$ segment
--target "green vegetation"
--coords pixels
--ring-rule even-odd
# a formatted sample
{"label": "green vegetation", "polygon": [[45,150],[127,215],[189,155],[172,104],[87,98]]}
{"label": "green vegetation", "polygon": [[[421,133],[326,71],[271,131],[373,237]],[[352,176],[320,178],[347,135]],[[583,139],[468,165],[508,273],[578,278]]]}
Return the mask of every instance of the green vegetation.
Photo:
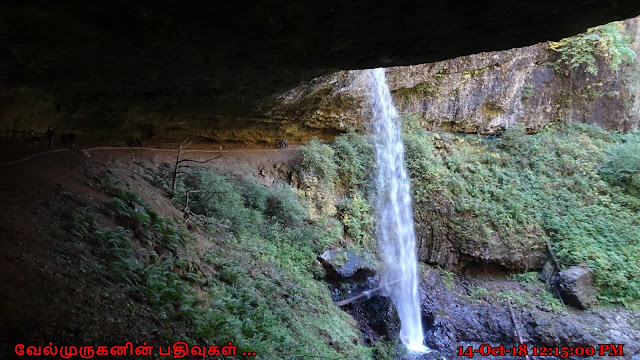
{"label": "green vegetation", "polygon": [[[136,194],[118,187],[109,176],[103,176],[99,185],[105,193],[113,197],[110,205],[103,210],[107,216],[121,225],[111,228],[98,224],[97,217],[86,209],[70,209],[64,214],[68,221],[67,231],[71,238],[75,242],[82,264],[89,264],[90,269],[81,266],[82,272],[88,272],[97,279],[102,289],[108,289],[109,293],[126,295],[137,302],[138,312],[147,307],[151,309],[169,324],[160,334],[163,341],[175,341],[178,331],[191,325],[198,315],[201,301],[189,283],[194,282],[202,284],[201,273],[197,272],[196,259],[186,246],[195,240],[185,227],[170,219],[159,215],[154,211]],[[86,259],[90,258],[89,252],[100,261],[85,263]],[[197,338],[186,335],[186,339],[195,341]],[[145,255],[139,255],[144,248]]]}
{"label": "green vegetation", "polygon": [[545,291],[538,295],[538,300],[542,302],[542,310],[546,311],[557,312],[563,311],[564,307],[559,299],[554,296],[548,291]]}
{"label": "green vegetation", "polygon": [[402,132],[405,134],[409,134],[414,135],[419,134],[424,132],[422,124],[422,119],[418,114],[410,112],[405,112],[401,114]]}
{"label": "green vegetation", "polygon": [[471,298],[478,299],[482,299],[486,300],[486,299],[490,294],[489,290],[483,287],[478,286],[474,286],[469,289],[470,293],[469,295]]}
{"label": "green vegetation", "polygon": [[635,138],[617,147],[612,150],[610,155],[605,159],[600,171],[601,176],[608,182],[613,185],[620,187],[630,194],[636,196],[640,195],[640,162],[637,157],[640,153],[640,141]]}
{"label": "green vegetation", "polygon": [[536,308],[544,311],[553,312],[559,312],[564,311],[563,304],[546,289],[544,284],[534,284],[529,283],[525,290],[505,290],[501,291],[488,289],[480,286],[471,286],[469,289],[469,297],[476,300],[486,301],[492,303],[510,301],[515,307]]}
{"label": "green vegetation", "polygon": [[[282,358],[315,357],[338,358],[346,354],[352,354],[354,358],[369,357],[371,350],[359,345],[359,335],[348,316],[334,305],[325,286],[314,279],[314,258],[331,244],[342,238],[342,230],[339,225],[327,218],[311,219],[307,210],[289,187],[266,188],[253,182],[210,171],[195,171],[184,182],[184,187],[196,190],[190,199],[189,207],[196,213],[208,217],[207,238],[213,245],[204,256],[204,261],[215,269],[216,276],[210,279],[208,291],[213,301],[210,306],[202,309],[196,320],[195,335],[211,343],[222,343],[231,339],[242,348],[257,352],[265,358]],[[324,162],[324,167],[316,167],[317,163],[308,161],[305,165],[309,175],[335,177],[337,168],[329,162]],[[314,143],[315,149],[331,155],[331,150],[319,143]],[[316,157],[315,161],[324,161],[324,157]]]}
{"label": "green vegetation", "polygon": [[536,272],[525,272],[527,273],[512,274],[511,277],[516,280],[526,283],[533,283],[537,281],[538,281],[538,273]]}
{"label": "green vegetation", "polygon": [[552,64],[556,70],[562,70],[566,75],[571,70],[584,65],[587,72],[597,76],[598,70],[596,59],[597,57],[602,58],[612,71],[617,71],[621,62],[632,62],[636,55],[630,46],[630,40],[629,36],[625,35],[621,24],[616,22],[590,29],[585,33],[563,39],[557,42],[550,42],[549,47],[560,55],[557,61]]}
{"label": "green vegetation", "polygon": [[533,97],[533,96],[535,93],[535,86],[532,84],[525,84],[523,88],[522,94],[522,98],[526,98],[527,99]]}
{"label": "green vegetation", "polygon": [[329,186],[333,186],[337,173],[337,169],[338,167],[333,160],[334,155],[334,151],[332,147],[323,143],[315,137],[302,148],[303,158],[301,168],[303,176],[308,177],[321,179],[323,184],[327,184]]}
{"label": "green vegetation", "polygon": [[[441,226],[463,251],[477,251],[494,256],[502,256],[516,262],[527,258],[530,254],[543,252],[545,239],[549,239],[560,261],[565,265],[584,264],[593,267],[600,300],[628,304],[640,298],[640,223],[637,216],[640,206],[639,189],[640,158],[634,156],[639,150],[640,138],[635,134],[623,135],[607,132],[595,126],[581,125],[550,127],[535,135],[528,135],[521,125],[511,126],[499,140],[472,139],[468,140],[450,135],[425,132],[410,122],[417,117],[404,114],[406,160],[412,179],[415,219],[419,222],[427,222],[434,228]],[[347,192],[336,192],[332,196],[343,199],[340,207],[341,221],[350,237],[360,246],[373,239],[372,228],[368,226],[371,212],[360,200],[370,197],[368,188],[356,185]],[[345,142],[364,142],[367,138],[352,133],[338,138],[333,146],[335,166],[340,167],[339,153],[346,147]],[[362,147],[348,155],[350,163],[365,164],[371,157],[372,147]],[[348,166],[356,171],[344,178],[366,179],[367,175],[362,166]],[[524,282],[532,281],[533,274],[516,275]],[[340,184],[342,175],[330,178],[333,184]],[[319,167],[330,159],[321,157]],[[346,179],[345,184],[357,184]]]}
{"label": "green vegetation", "polygon": [[503,290],[505,291],[495,292],[492,297],[496,300],[505,301],[511,301],[514,306],[522,307],[526,307],[531,304],[531,297],[528,293],[520,292],[515,292],[511,290]]}
{"label": "green vegetation", "polygon": [[339,217],[343,224],[345,229],[345,234],[349,236],[359,248],[369,248],[374,242],[372,238],[372,234],[374,230],[374,218],[370,204],[358,190],[353,190],[350,195],[345,197],[341,202],[339,208]]}
{"label": "green vegetation", "polygon": [[[373,146],[367,137],[359,135],[354,132],[349,132],[336,138],[332,145],[334,152],[334,156],[333,160],[337,168],[338,177],[337,180],[344,189],[350,189],[355,187],[362,188],[366,190],[370,187],[369,175],[375,173],[376,169],[376,161]],[[306,156],[306,151],[313,142],[311,142],[304,147],[305,155],[305,161],[311,157]]]}
{"label": "green vegetation", "polygon": [[[322,216],[328,217],[337,214],[347,239],[340,244],[346,248],[350,248],[357,252],[368,252],[375,251],[374,222],[374,216],[370,203],[371,189],[371,175],[375,173],[375,156],[373,144],[368,137],[360,135],[354,132],[348,132],[337,137],[335,141],[330,145],[315,139],[311,140],[302,148],[303,160],[300,169],[303,185],[302,195],[310,204],[314,204],[310,210],[311,218]],[[333,211],[328,211],[326,211],[337,204]]]}
{"label": "green vegetation", "polygon": [[378,360],[391,360],[396,359],[400,356],[406,355],[407,349],[399,344],[399,339],[395,339],[394,341],[390,341],[386,342],[382,341],[377,343],[374,349],[373,355],[374,355],[373,359]]}
{"label": "green vegetation", "polygon": [[[254,351],[266,359],[331,358],[370,358],[382,349],[367,348],[360,344],[360,335],[352,319],[333,304],[326,286],[314,278],[319,270],[314,265],[316,256],[343,237],[340,224],[328,218],[311,220],[307,209],[292,189],[286,186],[267,188],[255,182],[208,170],[193,170],[180,182],[176,195],[192,189],[188,205],[192,213],[205,217],[206,240],[197,246],[203,249],[199,255],[193,247],[195,240],[186,227],[156,213],[136,194],[126,190],[108,176],[101,178],[99,186],[114,199],[104,212],[121,226],[102,227],[89,212],[71,211],[67,214],[68,232],[78,241],[95,244],[101,260],[92,270],[106,283],[110,284],[143,306],[148,306],[166,322],[160,333],[163,341],[183,340],[192,343],[219,345],[232,341],[242,351]],[[175,201],[179,208],[184,207],[185,198],[177,197]],[[140,255],[140,248],[146,248],[145,255]]]}
{"label": "green vegetation", "polygon": [[397,96],[408,97],[415,95],[426,97],[435,96],[438,92],[438,85],[434,83],[427,82],[423,82],[409,88],[402,88],[398,89],[393,93]]}
{"label": "green vegetation", "polygon": [[[537,248],[546,236],[550,238],[559,257],[566,264],[587,264],[595,268],[597,285],[602,299],[614,302],[624,302],[640,298],[640,225],[637,220],[637,212],[640,207],[639,199],[626,195],[630,182],[625,177],[620,185],[606,183],[601,174],[621,174],[616,166],[624,163],[627,169],[632,169],[640,160],[622,156],[637,136],[629,135],[628,143],[620,144],[623,137],[591,126],[576,125],[565,128],[550,128],[537,135],[527,135],[522,126],[512,126],[497,143],[451,141],[444,144],[447,149],[436,152],[432,135],[412,136],[407,147],[407,162],[411,172],[417,212],[416,218],[420,218],[419,209],[437,204],[449,204],[451,211],[450,223],[453,237],[473,245],[493,249],[506,247],[513,256],[526,256],[527,251]],[[510,239],[508,244],[501,239]],[[455,224],[466,223],[464,227]]]}
{"label": "green vegetation", "polygon": [[[301,188],[304,196],[309,202],[309,210],[311,218],[316,219],[320,217],[333,216],[336,212],[334,194],[334,189],[337,176],[338,168],[334,160],[334,149],[315,138],[310,141],[302,148],[303,156],[303,160],[300,169],[300,173],[302,180]],[[358,167],[346,170],[348,172],[358,171]]]}
{"label": "green vegetation", "polygon": [[[97,216],[84,208],[66,211],[68,248],[83,258],[91,251],[97,260],[90,268],[83,267],[99,285],[132,301],[132,306],[167,320],[159,330],[160,341],[186,340],[193,343],[221,345],[231,340],[243,351],[254,351],[266,359],[327,358],[391,358],[397,351],[395,343],[384,341],[372,348],[362,346],[356,324],[346,313],[335,307],[321,278],[324,272],[314,258],[334,244],[367,254],[375,250],[375,224],[372,203],[371,175],[375,173],[374,149],[369,138],[350,131],[338,137],[331,145],[314,139],[302,148],[304,158],[300,167],[302,191],[297,192],[287,186],[264,187],[255,181],[209,170],[189,170],[172,193],[177,208],[189,208],[201,221],[188,223],[197,230],[192,233],[179,221],[158,215],[142,198],[106,176],[99,179],[98,187],[111,198],[108,206],[96,207],[109,222],[100,224]],[[640,184],[639,135],[610,133],[593,126],[579,125],[548,128],[536,135],[528,135],[522,126],[512,126],[497,141],[423,131],[417,115],[403,114],[406,161],[411,174],[416,222],[428,222],[433,229],[441,228],[465,251],[481,250],[483,254],[506,252],[509,258],[524,259],[529,254],[542,251],[548,238],[562,264],[585,264],[593,268],[600,300],[631,305],[640,298]],[[534,295],[510,290],[497,292],[478,287],[469,288],[469,296],[490,301],[509,300],[518,306],[535,306],[550,311],[561,311],[561,303],[545,290],[534,271],[511,276],[524,288],[538,289]],[[442,280],[447,288],[454,288],[454,273],[442,269]],[[152,180],[166,189],[166,181],[160,177]],[[191,190],[188,205],[183,194]]]}
{"label": "green vegetation", "polygon": [[463,73],[463,79],[468,79],[482,74],[488,70],[495,68],[493,65],[490,65],[485,67],[469,70],[464,70]]}
{"label": "green vegetation", "polygon": [[[89,246],[98,260],[90,270],[100,284],[112,284],[110,289],[133,300],[138,307],[149,308],[169,324],[158,333],[163,341],[175,340],[176,336],[194,343],[221,344],[231,340],[244,351],[255,351],[265,358],[325,357],[330,358],[388,358],[395,352],[393,343],[383,342],[372,348],[363,346],[353,320],[333,304],[326,286],[317,280],[323,271],[315,262],[316,255],[334,245],[366,253],[374,252],[375,227],[370,176],[374,173],[374,150],[368,137],[349,132],[330,145],[315,139],[304,147],[301,167],[302,191],[297,193],[288,186],[264,187],[255,181],[209,170],[191,170],[179,182],[173,200],[177,208],[186,208],[184,193],[191,190],[188,207],[200,220],[199,240],[181,223],[159,215],[139,196],[104,176],[97,185],[112,198],[109,205],[100,209],[114,223],[98,224],[97,217],[82,209],[68,212],[66,233],[73,239],[69,246],[80,249]],[[536,135],[528,135],[522,126],[512,126],[498,141],[422,131],[414,115],[404,114],[406,159],[411,176],[416,221],[428,221],[433,227],[442,226],[461,249],[481,249],[486,253],[506,251],[511,258],[541,251],[548,238],[562,264],[586,264],[593,268],[601,300],[632,305],[640,296],[640,224],[636,218],[640,203],[637,174],[640,162],[634,155],[638,150],[638,134],[621,135],[584,125],[550,128]],[[557,299],[543,289],[534,272],[512,275],[523,286],[537,289],[534,295],[515,291],[492,292],[482,288],[470,288],[470,297],[493,301],[510,299],[516,306],[536,306],[553,312],[562,309]],[[442,280],[447,288],[453,288],[454,273],[442,270]]]}
{"label": "green vegetation", "polygon": [[450,290],[452,290],[454,286],[453,282],[454,280],[454,273],[448,270],[441,270],[442,275],[442,279],[446,288]]}

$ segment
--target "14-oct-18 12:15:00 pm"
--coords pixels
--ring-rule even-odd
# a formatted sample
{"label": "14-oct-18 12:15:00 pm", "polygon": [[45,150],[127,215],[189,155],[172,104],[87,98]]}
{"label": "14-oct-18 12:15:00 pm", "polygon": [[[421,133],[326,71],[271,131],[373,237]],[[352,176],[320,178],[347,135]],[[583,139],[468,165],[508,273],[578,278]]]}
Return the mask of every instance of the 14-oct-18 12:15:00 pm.
{"label": "14-oct-18 12:15:00 pm", "polygon": [[563,358],[567,358],[571,356],[593,356],[597,354],[599,356],[613,356],[611,357],[624,356],[624,344],[598,344],[596,347],[592,346],[557,346],[553,347],[539,346],[529,346],[522,344],[511,347],[507,347],[503,345],[493,346],[489,344],[483,344],[476,348],[472,346],[464,347],[462,346],[458,347],[457,356],[461,357],[464,356],[472,358],[476,355],[483,356],[519,356],[523,357],[528,356],[550,356]]}

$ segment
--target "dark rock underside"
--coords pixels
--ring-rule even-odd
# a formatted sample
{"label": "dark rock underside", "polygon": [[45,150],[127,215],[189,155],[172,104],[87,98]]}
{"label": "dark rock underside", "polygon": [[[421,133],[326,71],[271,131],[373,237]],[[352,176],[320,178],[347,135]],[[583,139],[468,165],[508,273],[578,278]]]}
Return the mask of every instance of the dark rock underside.
{"label": "dark rock underside", "polygon": [[[253,126],[252,121],[267,121],[255,108],[275,94],[318,76],[337,70],[424,63],[485,51],[519,47],[583,32],[588,27],[640,15],[640,2],[631,0],[571,1],[431,1],[408,5],[392,1],[223,1],[196,0],[176,2],[143,0],[139,1],[5,1],[0,6],[0,109],[7,115],[0,125],[4,130],[46,126],[50,122],[77,131],[108,133],[131,130],[127,123],[160,114],[160,124],[181,134],[191,126],[213,130],[232,128],[241,137],[243,128]],[[149,135],[154,135],[154,129],[147,129]]]}

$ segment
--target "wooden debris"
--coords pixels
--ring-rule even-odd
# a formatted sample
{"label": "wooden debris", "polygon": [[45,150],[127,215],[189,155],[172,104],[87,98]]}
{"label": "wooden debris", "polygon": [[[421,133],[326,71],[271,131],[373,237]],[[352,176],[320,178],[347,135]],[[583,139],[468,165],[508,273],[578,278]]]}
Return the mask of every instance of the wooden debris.
{"label": "wooden debris", "polygon": [[[511,318],[515,331],[515,333],[518,339],[520,345],[524,344],[521,334],[518,328],[518,324],[512,306],[510,299],[509,298],[507,302]],[[528,354],[527,353],[526,357],[527,360],[531,360]]]}
{"label": "wooden debris", "polygon": [[[553,252],[551,245],[548,239],[545,238],[545,242],[547,247],[547,249],[550,255],[555,268],[556,272],[560,272],[561,268],[559,263]],[[557,286],[558,285],[554,283],[553,287],[554,287],[555,292],[562,305],[565,310],[566,306],[564,301]],[[549,278],[546,282],[548,283]],[[553,272],[552,275],[550,276],[553,276]]]}
{"label": "wooden debris", "polygon": [[353,297],[336,302],[335,303],[336,306],[341,307],[349,304],[357,300],[362,299],[368,299],[377,294],[381,292],[385,287],[385,286],[393,284],[400,281],[405,278],[403,277],[390,282],[385,284],[386,285],[379,286],[373,289],[365,291],[360,294]]}

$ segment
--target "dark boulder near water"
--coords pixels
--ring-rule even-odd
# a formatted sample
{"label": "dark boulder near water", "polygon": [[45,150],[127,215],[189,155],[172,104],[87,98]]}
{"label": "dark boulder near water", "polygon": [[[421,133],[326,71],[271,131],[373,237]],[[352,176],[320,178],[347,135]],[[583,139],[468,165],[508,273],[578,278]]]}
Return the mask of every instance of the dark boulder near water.
{"label": "dark boulder near water", "polygon": [[593,285],[593,273],[591,269],[584,267],[573,266],[559,273],[556,281],[557,281],[558,288],[563,298],[566,303],[580,309],[586,309],[597,303],[596,291]]}

